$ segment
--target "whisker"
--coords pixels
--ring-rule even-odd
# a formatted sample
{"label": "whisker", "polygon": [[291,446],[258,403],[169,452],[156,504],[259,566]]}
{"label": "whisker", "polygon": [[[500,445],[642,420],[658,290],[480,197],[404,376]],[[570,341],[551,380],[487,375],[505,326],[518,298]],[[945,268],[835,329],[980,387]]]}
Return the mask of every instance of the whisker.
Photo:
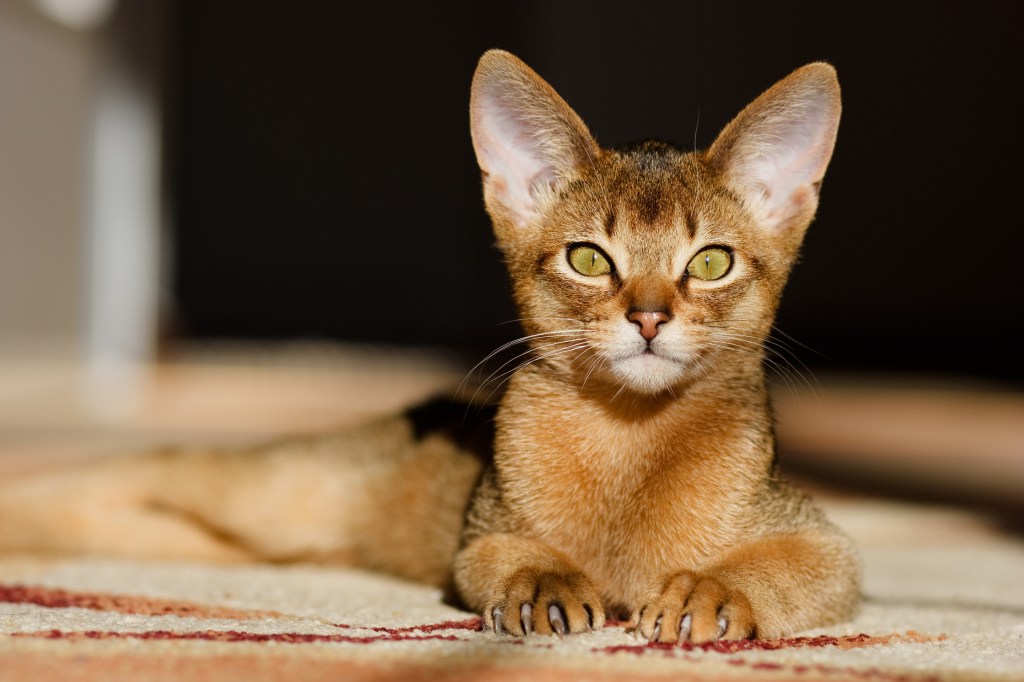
{"label": "whisker", "polygon": [[785,337],[791,342],[812,353],[822,358],[831,362],[832,359],[823,353],[791,336],[781,329],[773,324],[772,327],[773,332],[777,333]]}
{"label": "whisker", "polygon": [[496,391],[514,375],[526,367],[539,361],[548,359],[555,356],[574,351],[579,350],[587,345],[585,342],[579,345],[561,349],[540,355],[521,364],[506,372],[498,377],[501,381],[495,386],[484,402],[490,401]]}
{"label": "whisker", "polygon": [[[574,340],[563,340],[549,343],[537,348],[532,348],[526,352],[518,355],[515,359],[530,355],[536,355],[533,358],[520,364],[515,367],[500,374],[496,371],[491,374],[485,382],[485,385],[498,375],[496,378],[504,377],[519,370],[523,367],[536,361],[544,359],[562,353],[584,348],[588,345],[586,341]],[[511,361],[503,363],[502,367],[508,365]]]}
{"label": "whisker", "polygon": [[612,397],[610,402],[613,402],[622,392],[625,389],[627,381],[624,377],[621,381],[621,384],[618,390]]}
{"label": "whisker", "polygon": [[[526,317],[516,318],[498,323],[494,326],[500,326],[528,321],[542,321],[551,320],[570,321],[579,323],[581,321],[577,318],[571,317],[547,316],[533,316],[531,317]],[[584,328],[579,328],[580,330],[584,330]]]}
{"label": "whisker", "polygon": [[593,351],[593,348],[589,345],[579,353],[574,356],[569,361],[570,365],[574,365],[578,360],[581,356],[585,355],[589,351]]}
{"label": "whisker", "polygon": [[788,389],[799,397],[799,393],[796,389],[796,384],[802,383],[816,399],[820,401],[820,385],[815,375],[803,361],[785,342],[769,337],[763,339],[758,336],[734,330],[723,331],[724,328],[716,326],[717,331],[712,334],[713,337],[727,338],[742,344],[748,344],[753,348],[761,345],[769,354],[765,355],[764,362],[781,377]]}
{"label": "whisker", "polygon": [[585,387],[591,375],[597,367],[603,363],[606,367],[608,363],[607,358],[600,354],[595,349],[593,358],[590,361],[590,367],[585,376],[582,386]]}
{"label": "whisker", "polygon": [[538,333],[518,338],[503,344],[491,352],[469,370],[458,385],[457,392],[461,392],[466,383],[469,379],[478,369],[492,358],[510,347],[542,338],[546,338],[552,336],[569,336],[577,334],[586,334],[591,333],[595,330],[583,329],[564,329]]}
{"label": "whisker", "polygon": [[524,352],[517,355],[506,361],[492,372],[488,377],[481,382],[469,403],[474,403],[479,394],[495,376],[508,365],[525,356],[557,346],[562,346],[565,344],[575,344],[581,342],[577,339],[564,339],[552,341],[538,348],[530,348]]}
{"label": "whisker", "polygon": [[714,339],[713,342],[716,347],[730,350],[744,354],[750,357],[756,358],[779,374],[779,375],[790,388],[794,387],[790,382],[794,379],[793,374],[799,375],[800,374],[780,363],[773,358],[764,354],[762,349],[757,345],[743,339],[736,341],[724,341],[720,339]]}

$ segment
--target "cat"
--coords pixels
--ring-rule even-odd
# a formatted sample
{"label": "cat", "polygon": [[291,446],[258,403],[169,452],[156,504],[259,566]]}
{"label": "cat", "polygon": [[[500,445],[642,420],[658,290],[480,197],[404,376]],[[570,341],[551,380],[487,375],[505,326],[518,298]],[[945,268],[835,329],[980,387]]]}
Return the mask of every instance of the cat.
{"label": "cat", "polygon": [[859,603],[859,566],[853,543],[779,475],[764,367],[764,343],[804,233],[815,214],[821,182],[834,146],[840,114],[839,88],[834,69],[824,62],[803,66],[765,92],[728,124],[708,150],[689,152],[657,140],[610,149],[600,147],[576,113],[529,66],[505,51],[485,52],[472,79],[470,111],[471,135],[482,174],[485,204],[507,266],[532,357],[514,374],[497,406],[470,408],[443,398],[344,432],[231,451],[160,451],[0,487],[0,549],[115,554],[231,561],[315,561],[368,568],[451,589],[493,632],[512,635],[581,633],[602,627],[609,618],[628,619],[636,634],[660,642],[776,637],[850,618]]}

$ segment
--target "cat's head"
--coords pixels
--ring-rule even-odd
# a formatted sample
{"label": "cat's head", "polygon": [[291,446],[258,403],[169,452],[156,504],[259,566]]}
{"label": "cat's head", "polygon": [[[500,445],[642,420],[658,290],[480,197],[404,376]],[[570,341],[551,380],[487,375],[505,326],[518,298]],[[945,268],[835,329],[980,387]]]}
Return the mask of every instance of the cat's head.
{"label": "cat's head", "polygon": [[707,151],[688,153],[665,143],[649,142],[616,149],[600,148],[578,116],[547,83],[513,55],[495,49],[483,55],[474,77],[470,109],[473,144],[483,173],[485,202],[510,270],[516,302],[534,350],[545,365],[576,382],[655,396],[706,375],[760,372],[763,342],[771,327],[781,292],[818,201],[818,190],[832,152],[840,115],[840,95],[834,69],[823,62],[807,65],[788,76],[748,105],[723,131]]}

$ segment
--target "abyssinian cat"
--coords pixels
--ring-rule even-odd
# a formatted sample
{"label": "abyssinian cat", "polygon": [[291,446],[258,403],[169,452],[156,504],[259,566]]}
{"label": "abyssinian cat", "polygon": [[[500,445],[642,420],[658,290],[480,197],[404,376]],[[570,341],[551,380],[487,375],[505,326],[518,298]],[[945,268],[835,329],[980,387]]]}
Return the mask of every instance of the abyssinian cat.
{"label": "abyssinian cat", "polygon": [[639,634],[661,642],[778,636],[850,617],[859,601],[858,560],[850,541],[779,477],[764,371],[764,343],[802,237],[816,210],[819,187],[833,149],[840,113],[839,87],[832,66],[816,62],[795,71],[747,106],[705,151],[688,153],[660,141],[603,149],[555,91],[516,57],[498,50],[484,53],[473,80],[470,111],[473,143],[483,176],[484,194],[533,356],[512,378],[497,409],[470,409],[442,399],[341,434],[285,441],[243,451],[169,451],[115,460],[82,470],[46,476],[0,488],[0,550],[78,551],[218,560],[318,561],[365,567],[454,589],[466,605],[482,613],[486,627],[513,635],[580,632],[602,627],[607,617],[630,618]]}

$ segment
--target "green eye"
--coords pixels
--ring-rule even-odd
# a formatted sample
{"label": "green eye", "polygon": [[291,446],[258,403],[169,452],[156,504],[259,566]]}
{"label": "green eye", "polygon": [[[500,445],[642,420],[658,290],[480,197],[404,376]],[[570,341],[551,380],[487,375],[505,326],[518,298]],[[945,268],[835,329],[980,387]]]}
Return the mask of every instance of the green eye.
{"label": "green eye", "polygon": [[588,276],[597,276],[610,273],[612,269],[611,264],[607,258],[599,251],[594,247],[583,245],[572,247],[567,256],[573,268],[581,274]]}
{"label": "green eye", "polygon": [[696,278],[709,281],[721,278],[729,271],[732,261],[730,253],[725,249],[714,247],[703,250],[696,255],[687,266],[687,274]]}

